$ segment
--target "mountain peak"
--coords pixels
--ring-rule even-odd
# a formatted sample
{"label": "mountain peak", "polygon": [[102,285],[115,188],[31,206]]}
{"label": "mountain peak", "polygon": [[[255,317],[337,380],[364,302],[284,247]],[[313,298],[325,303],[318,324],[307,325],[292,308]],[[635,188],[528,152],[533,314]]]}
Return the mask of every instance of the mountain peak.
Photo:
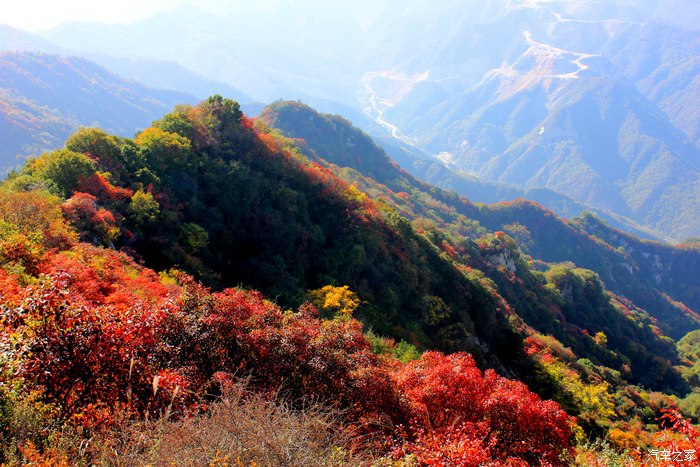
{"label": "mountain peak", "polygon": [[304,139],[314,151],[310,156],[321,158],[340,167],[350,167],[379,181],[384,181],[389,177],[394,177],[397,169],[383,150],[373,142],[371,138],[342,117],[337,115],[322,114],[305,104],[295,101],[278,101],[267,106],[260,114],[261,119],[272,126],[281,130],[290,137]]}

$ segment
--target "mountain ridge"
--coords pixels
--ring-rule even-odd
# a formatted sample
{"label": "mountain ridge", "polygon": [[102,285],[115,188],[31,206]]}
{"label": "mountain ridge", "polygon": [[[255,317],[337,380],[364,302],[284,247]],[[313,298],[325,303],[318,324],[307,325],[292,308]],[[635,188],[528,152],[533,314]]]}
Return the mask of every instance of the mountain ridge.
{"label": "mountain ridge", "polygon": [[0,88],[2,92],[4,124],[2,128],[6,133],[6,142],[0,153],[3,167],[11,167],[18,164],[18,157],[37,156],[43,151],[60,147],[68,136],[80,126],[98,125],[121,135],[131,134],[135,128],[145,128],[168,108],[178,102],[193,102],[196,98],[187,94],[150,88],[134,81],[126,80],[86,59],[35,52],[0,52]]}
{"label": "mountain ridge", "polygon": [[[499,0],[480,2],[443,2],[438,9],[428,2],[415,2],[407,6],[385,1],[372,6],[365,2],[339,7],[342,13],[318,2],[307,1],[314,14],[300,17],[288,2],[275,2],[218,16],[196,8],[175,10],[129,26],[107,27],[95,24],[67,25],[43,35],[61,45],[87,51],[90,47],[117,54],[134,54],[172,60],[245,91],[257,100],[302,99],[323,111],[335,113],[365,112],[378,125],[438,157],[452,153],[459,168],[493,181],[516,183],[523,188],[544,187],[564,193],[591,207],[609,210],[677,241],[699,234],[698,198],[700,179],[677,166],[679,161],[698,158],[696,105],[699,96],[694,63],[698,48],[697,29],[677,27],[688,22],[679,11],[697,11],[690,2],[682,7],[663,2],[514,2]],[[160,19],[178,26],[163,32],[176,47],[158,47],[150,27]],[[619,176],[620,159],[633,159],[632,150],[652,160],[636,159],[637,169]],[[270,37],[271,30],[290,38],[283,49],[276,47]],[[628,118],[613,118],[611,107],[634,114]],[[658,131],[652,131],[643,123],[653,121]],[[609,173],[604,161],[615,161]],[[640,44],[643,54],[629,48]],[[595,132],[588,125],[589,121],[598,124]],[[678,142],[685,133],[690,142]],[[86,34],[95,40],[82,41]],[[535,172],[528,165],[535,160]]]}
{"label": "mountain ridge", "polygon": [[[680,312],[664,295],[670,293],[670,289],[648,295],[647,291],[653,289],[659,273],[663,274],[664,270],[649,264],[649,256],[660,253],[669,268],[676,264],[675,254],[685,250],[655,242],[641,242],[628,235],[612,229],[600,221],[591,222],[589,217],[567,221],[562,220],[545,208],[526,200],[490,205],[474,204],[446,192],[441,192],[415,179],[390,163],[387,155],[366,136],[340,117],[319,114],[314,110],[295,102],[282,103],[271,104],[260,117],[292,138],[303,138],[316,154],[340,168],[340,176],[344,177],[342,167],[351,167],[363,176],[387,185],[394,192],[408,191],[417,207],[419,196],[433,197],[493,231],[501,230],[514,223],[525,227],[531,244],[526,251],[534,257],[547,261],[561,262],[570,261],[597,272],[612,291],[633,297],[662,320]],[[700,252],[691,248],[684,253],[690,260],[687,271],[676,275],[677,280],[688,285],[690,289],[675,296],[697,310],[700,304],[697,300],[697,286],[689,276],[685,281],[680,279],[700,266]],[[641,283],[632,278],[642,263],[645,274]],[[403,215],[415,220],[420,213],[400,210]],[[692,314],[680,321],[689,325],[698,319]],[[682,324],[672,335],[679,339],[685,332]],[[429,212],[430,201],[420,201],[424,214]],[[445,215],[438,222],[450,223],[450,215]],[[606,243],[602,238],[615,240],[615,247]],[[591,232],[585,231],[586,225],[595,226]],[[345,152],[356,154],[355,158],[349,158]],[[631,251],[616,251],[620,246]],[[327,138],[320,143],[316,140],[320,137]],[[350,175],[350,181],[359,182]],[[600,238],[591,237],[595,232]],[[359,154],[365,157],[358,160]]]}

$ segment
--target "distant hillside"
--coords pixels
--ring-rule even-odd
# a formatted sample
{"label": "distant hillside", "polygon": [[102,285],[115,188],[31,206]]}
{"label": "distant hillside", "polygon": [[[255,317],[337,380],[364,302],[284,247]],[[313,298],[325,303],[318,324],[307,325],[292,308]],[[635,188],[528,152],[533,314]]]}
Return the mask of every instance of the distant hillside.
{"label": "distant hillside", "polygon": [[[657,107],[644,99],[631,87],[603,78],[589,78],[585,83],[568,81],[545,88],[537,84],[528,91],[509,94],[504,88],[513,89],[528,85],[521,81],[503,78],[486,85],[481,96],[455,97],[425,113],[416,125],[431,122],[433,133],[426,137],[426,144],[435,151],[442,148],[452,152],[446,159],[456,167],[492,180],[526,186],[547,186],[586,204],[612,211],[679,238],[691,237],[700,227],[700,207],[697,202],[700,186],[700,150],[662,116]],[[544,117],[533,124],[532,115],[540,114]]]}
{"label": "distant hillside", "polygon": [[215,94],[225,95],[239,102],[246,111],[255,101],[252,97],[225,83],[208,78],[184,67],[175,62],[141,58],[122,58],[97,53],[88,55],[89,59],[119,75],[139,82],[156,89],[175,91],[191,94],[200,100]]}
{"label": "distant hillside", "polygon": [[[680,10],[658,8],[657,14],[649,3],[608,2],[604,5],[555,2],[536,5],[514,3],[500,8],[476,25],[460,17],[429,60],[419,54],[408,57],[398,70],[366,74],[364,100],[377,120],[383,120],[394,133],[460,169],[486,179],[520,186],[551,188],[589,206],[616,213],[679,241],[700,233],[700,165],[697,63],[700,40],[697,30],[688,30],[669,23]],[[451,62],[457,47],[473,59],[468,63]],[[466,63],[474,64],[471,71],[465,69]]]}
{"label": "distant hillside", "polygon": [[[43,37],[63,47],[89,54],[97,53],[120,57],[144,57],[177,62],[188,69],[196,70],[210,78],[234,86],[259,101],[268,102],[280,98],[292,99],[301,98],[311,102],[330,101],[346,104],[354,101],[355,91],[353,87],[359,77],[352,71],[354,64],[347,56],[361,39],[362,33],[351,14],[336,17],[337,10],[350,9],[342,5],[326,5],[322,2],[316,2],[313,15],[299,15],[299,9],[291,3],[279,2],[272,8],[261,7],[251,4],[234,14],[223,15],[210,12],[192,2],[179,5],[171,11],[158,13],[152,17],[130,24],[68,23],[42,33]],[[337,38],[330,42],[324,38],[332,35]],[[278,38],[284,38],[283,48]]]}
{"label": "distant hillside", "polygon": [[247,111],[256,113],[262,108],[263,104],[256,104],[254,99],[230,85],[204,76],[173,61],[168,61],[158,58],[149,59],[138,55],[120,56],[106,54],[105,51],[96,50],[90,53],[82,53],[75,50],[61,47],[39,35],[0,24],[0,52],[31,52],[52,53],[64,56],[79,56],[93,62],[126,79],[133,80],[155,89],[175,91],[192,95],[198,99],[202,99],[214,94],[221,94],[237,100]]}
{"label": "distant hillside", "polygon": [[[339,167],[339,173],[367,191],[390,200],[402,214],[412,219],[427,218],[438,225],[469,237],[480,234],[477,227],[469,231],[456,214],[460,214],[493,231],[504,230],[521,239],[521,248],[535,258],[550,262],[570,262],[598,273],[609,289],[628,298],[655,316],[666,333],[677,339],[700,326],[700,286],[695,272],[700,270],[700,251],[690,247],[675,247],[653,242],[643,242],[630,235],[621,233],[590,217],[571,222],[563,220],[541,206],[526,200],[492,205],[476,205],[417,180],[390,163],[385,153],[366,135],[338,116],[322,115],[300,103],[273,103],[260,115],[263,119],[289,136],[302,139],[301,148],[308,148],[310,155]],[[407,196],[396,196],[404,191]]]}
{"label": "distant hillside", "polygon": [[493,203],[523,198],[536,202],[565,218],[574,218],[586,212],[593,212],[611,225],[645,239],[671,241],[671,239],[654,230],[642,226],[628,218],[603,210],[588,206],[556,191],[544,187],[524,188],[511,184],[492,182],[449,166],[443,162],[430,156],[414,146],[410,146],[394,138],[372,134],[373,139],[382,147],[391,158],[415,177],[443,189],[452,190],[474,202]]}
{"label": "distant hillside", "polygon": [[[679,27],[674,23],[669,24],[653,22],[637,29],[632,30],[616,38],[606,46],[606,51],[622,74],[636,84],[641,93],[657,105],[661,110],[667,114],[673,124],[684,132],[696,146],[700,146],[700,110],[697,103],[700,99],[700,35],[697,31]],[[673,2],[677,5],[667,5],[667,13],[677,7],[675,14],[679,16],[682,9],[698,11],[698,5],[684,5],[681,9],[678,4],[688,2]]]}
{"label": "distant hillside", "polygon": [[11,167],[22,163],[22,159],[62,145],[67,137],[80,126],[97,126],[120,135],[131,135],[137,128],[144,128],[178,102],[192,102],[196,98],[185,93],[157,90],[136,82],[124,79],[86,59],[31,52],[0,52],[0,132],[4,141],[0,152],[0,166]]}
{"label": "distant hillside", "polygon": [[46,39],[38,35],[3,24],[0,24],[0,51],[13,52],[25,51],[64,54],[65,50]]}

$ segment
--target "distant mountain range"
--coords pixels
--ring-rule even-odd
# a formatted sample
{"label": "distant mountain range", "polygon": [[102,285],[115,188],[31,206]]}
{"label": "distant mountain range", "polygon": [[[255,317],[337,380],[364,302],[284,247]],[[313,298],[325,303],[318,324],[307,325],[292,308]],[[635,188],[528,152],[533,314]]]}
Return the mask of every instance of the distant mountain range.
{"label": "distant mountain range", "polygon": [[[486,23],[459,25],[458,32],[443,39],[432,63],[427,63],[424,56],[403,65],[405,72],[387,71],[367,76],[365,82],[374,113],[403,137],[458,168],[487,179],[530,187],[549,187],[590,206],[611,210],[678,239],[700,233],[700,150],[697,143],[698,107],[698,33],[651,20],[639,8],[580,2],[537,2],[504,9]],[[449,78],[454,64],[444,61],[459,48],[476,60],[473,72]],[[500,37],[490,35],[500,30]]]}
{"label": "distant mountain range", "polygon": [[[3,84],[3,114],[6,122],[0,129],[4,133],[6,142],[3,165],[7,168],[20,164],[23,158],[61,146],[66,137],[80,126],[96,126],[112,129],[121,136],[130,136],[159,116],[166,104],[183,96],[184,102],[192,102],[193,96],[177,92],[151,89],[139,83],[121,78],[85,59],[69,58],[36,52],[3,53],[2,65],[7,71],[0,80]],[[470,199],[488,203],[523,198],[531,199],[549,207],[562,216],[572,218],[591,208],[555,191],[545,188],[521,189],[516,186],[483,181],[474,176],[451,169],[417,148],[390,137],[380,137],[379,141],[391,156],[414,175],[443,188],[454,190]],[[166,88],[194,89],[199,94],[229,88],[217,82],[200,77],[174,63],[143,60],[102,57],[102,61],[113,61],[116,69],[130,72],[133,77],[140,69],[146,82]],[[646,238],[659,239],[659,235],[623,217],[599,210],[595,211],[612,224]],[[22,82],[22,77],[30,74],[38,85],[34,87]],[[256,104],[249,104],[243,107],[255,111]],[[246,97],[231,87],[229,92]],[[142,102],[133,100],[137,96]]]}
{"label": "distant mountain range", "polygon": [[86,53],[61,47],[38,35],[20,30],[4,25],[0,25],[0,51],[17,52],[35,52],[52,53],[64,56],[81,56],[94,62],[125,78],[137,81],[156,89],[171,90],[191,94],[200,100],[217,93],[229,96],[244,105],[250,107],[255,105],[255,100],[251,97],[231,86],[219,81],[213,80],[184,67],[176,62],[159,59],[148,59],[136,56],[120,56],[108,55],[103,52]]}
{"label": "distant mountain range", "polygon": [[[546,188],[565,195],[586,207],[604,210],[655,233],[656,237],[679,240],[700,235],[700,82],[697,78],[700,54],[699,9],[691,0],[593,1],[488,0],[446,0],[438,6],[426,0],[406,4],[389,0],[338,5],[306,0],[304,15],[288,0],[270,0],[252,5],[231,5],[228,12],[215,14],[188,4],[131,24],[68,23],[34,36],[0,30],[0,45],[79,53],[128,77],[159,88],[183,91],[201,98],[213,91],[249,102],[270,102],[276,99],[301,99],[325,112],[342,114],[375,136],[384,132],[451,167],[454,171],[434,170],[430,181],[447,187],[455,173],[530,190]],[[243,106],[254,115],[262,105]]]}
{"label": "distant mountain range", "polygon": [[21,164],[26,156],[39,154],[43,151],[62,146],[66,138],[80,126],[98,126],[123,136],[132,136],[136,129],[148,127],[151,121],[157,118],[176,103],[197,101],[194,96],[181,92],[157,90],[136,82],[124,79],[90,61],[75,57],[69,58],[51,54],[1,52],[0,58],[0,133],[3,143],[0,153],[0,164],[6,168]]}

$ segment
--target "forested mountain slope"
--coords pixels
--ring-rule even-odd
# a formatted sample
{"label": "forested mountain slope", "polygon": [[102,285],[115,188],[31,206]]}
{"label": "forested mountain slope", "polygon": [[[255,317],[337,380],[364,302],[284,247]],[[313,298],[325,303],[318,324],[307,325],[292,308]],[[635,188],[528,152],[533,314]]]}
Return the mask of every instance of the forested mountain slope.
{"label": "forested mountain slope", "polygon": [[[262,118],[291,137],[303,139],[313,156],[324,159],[340,168],[348,167],[385,185],[384,189],[367,181],[363,182],[369,191],[375,190],[392,200],[395,207],[415,221],[421,218],[430,219],[447,228],[458,226],[463,220],[454,221],[456,212],[492,231],[503,230],[518,238],[522,249],[537,259],[550,262],[570,262],[597,272],[608,288],[631,299],[657,317],[664,330],[677,339],[698,326],[698,315],[674,301],[682,302],[693,310],[700,309],[699,285],[694,272],[700,270],[700,252],[694,246],[673,246],[652,242],[643,242],[606,226],[588,216],[580,220],[566,221],[534,203],[524,200],[493,205],[475,204],[416,180],[405,172],[391,164],[386,155],[364,134],[339,117],[319,114],[312,109],[297,103],[279,103],[269,106],[262,114]],[[463,234],[473,238],[481,233],[477,228],[471,232],[462,228]],[[349,179],[353,179],[352,173],[341,170]],[[391,192],[406,195],[388,197]]]}
{"label": "forested mountain slope", "polygon": [[432,157],[417,148],[388,137],[379,135],[375,132],[368,133],[385,151],[389,157],[416,178],[443,189],[454,191],[472,201],[490,204],[522,198],[536,202],[564,218],[574,218],[585,212],[593,212],[611,225],[644,239],[671,241],[657,231],[644,227],[628,218],[603,210],[590,207],[556,191],[544,187],[524,188],[511,184],[491,182],[464,171],[460,170]]}
{"label": "forested mountain slope", "polygon": [[[554,402],[542,400],[523,384],[477,368],[472,357],[461,352],[447,356],[433,351],[420,355],[414,347],[363,333],[362,324],[350,316],[360,302],[344,287],[330,287],[325,301],[340,292],[350,302],[327,306],[322,297],[293,311],[280,308],[257,291],[230,289],[214,292],[179,270],[154,272],[123,252],[78,241],[85,228],[97,228],[93,243],[115,241],[120,233],[114,226],[117,204],[127,204],[136,224],[155,220],[157,205],[144,191],[116,187],[94,173],[95,160],[64,149],[33,162],[30,174],[13,177],[0,188],[0,371],[0,461],[5,465],[94,465],[172,463],[201,466],[235,457],[238,462],[303,465],[354,465],[372,462],[390,465],[439,459],[453,463],[475,458],[482,462],[564,465],[571,458],[575,421]],[[71,140],[71,145],[88,144],[106,160],[112,139],[102,132],[84,131]],[[108,201],[112,212],[98,205],[96,197],[80,191],[66,200],[53,193],[74,185],[100,195],[100,204]]]}
{"label": "forested mountain slope", "polygon": [[[571,461],[571,430],[581,439],[607,436],[619,449],[628,445],[655,446],[656,419],[678,400],[692,417],[695,358],[685,345],[681,354],[670,337],[698,327],[696,312],[671,298],[672,294],[694,297],[692,278],[674,278],[675,289],[662,280],[649,287],[646,267],[627,271],[634,282],[627,288],[569,261],[590,256],[603,274],[618,274],[616,260],[632,261],[634,252],[681,257],[676,274],[695,269],[697,250],[643,242],[611,230],[591,217],[571,223],[530,202],[481,206],[418,181],[396,167],[370,139],[339,117],[322,115],[298,103],[278,103],[254,121],[244,116],[236,102],[215,96],[195,106],[181,105],[130,140],[95,129],[81,129],[67,140],[66,147],[30,161],[2,184],[2,293],[5,299],[2,346],[18,339],[32,351],[3,353],[17,386],[39,391],[36,402],[19,393],[1,393],[11,411],[17,403],[52,403],[63,411],[54,417],[115,424],[113,409],[126,402],[135,415],[169,407],[184,416],[205,388],[225,384],[228,372],[250,371],[255,389],[271,395],[282,385],[302,397],[334,400],[347,411],[350,426],[359,423],[375,437],[394,436],[391,448],[372,446],[373,455],[390,456],[451,452],[451,442],[490,438],[488,449],[475,444],[487,459],[519,458],[535,465],[545,458],[555,465]],[[431,399],[422,378],[466,391],[457,406]],[[536,436],[519,424],[496,425],[526,407],[539,422]],[[289,139],[268,126],[285,114],[309,139]],[[255,288],[278,302],[274,306],[258,293],[228,290],[215,294],[173,266],[216,288],[234,285]],[[617,250],[586,231],[615,236],[627,245]],[[500,378],[492,370],[525,383],[530,390],[559,404],[543,403],[523,386]],[[478,399],[497,409],[502,394],[511,394],[506,411],[476,407]],[[410,427],[407,433],[386,431],[379,419]],[[506,440],[529,437],[527,454]],[[63,362],[47,373],[39,368],[47,358]],[[459,433],[441,429],[452,422],[483,425],[459,425]],[[431,416],[415,420],[407,405]],[[163,272],[157,276],[125,255]],[[431,350],[471,352],[444,357]],[[584,457],[604,454],[580,445]],[[545,255],[569,255],[556,265]],[[531,450],[535,439],[549,446]],[[93,358],[111,354],[110,361]]]}

